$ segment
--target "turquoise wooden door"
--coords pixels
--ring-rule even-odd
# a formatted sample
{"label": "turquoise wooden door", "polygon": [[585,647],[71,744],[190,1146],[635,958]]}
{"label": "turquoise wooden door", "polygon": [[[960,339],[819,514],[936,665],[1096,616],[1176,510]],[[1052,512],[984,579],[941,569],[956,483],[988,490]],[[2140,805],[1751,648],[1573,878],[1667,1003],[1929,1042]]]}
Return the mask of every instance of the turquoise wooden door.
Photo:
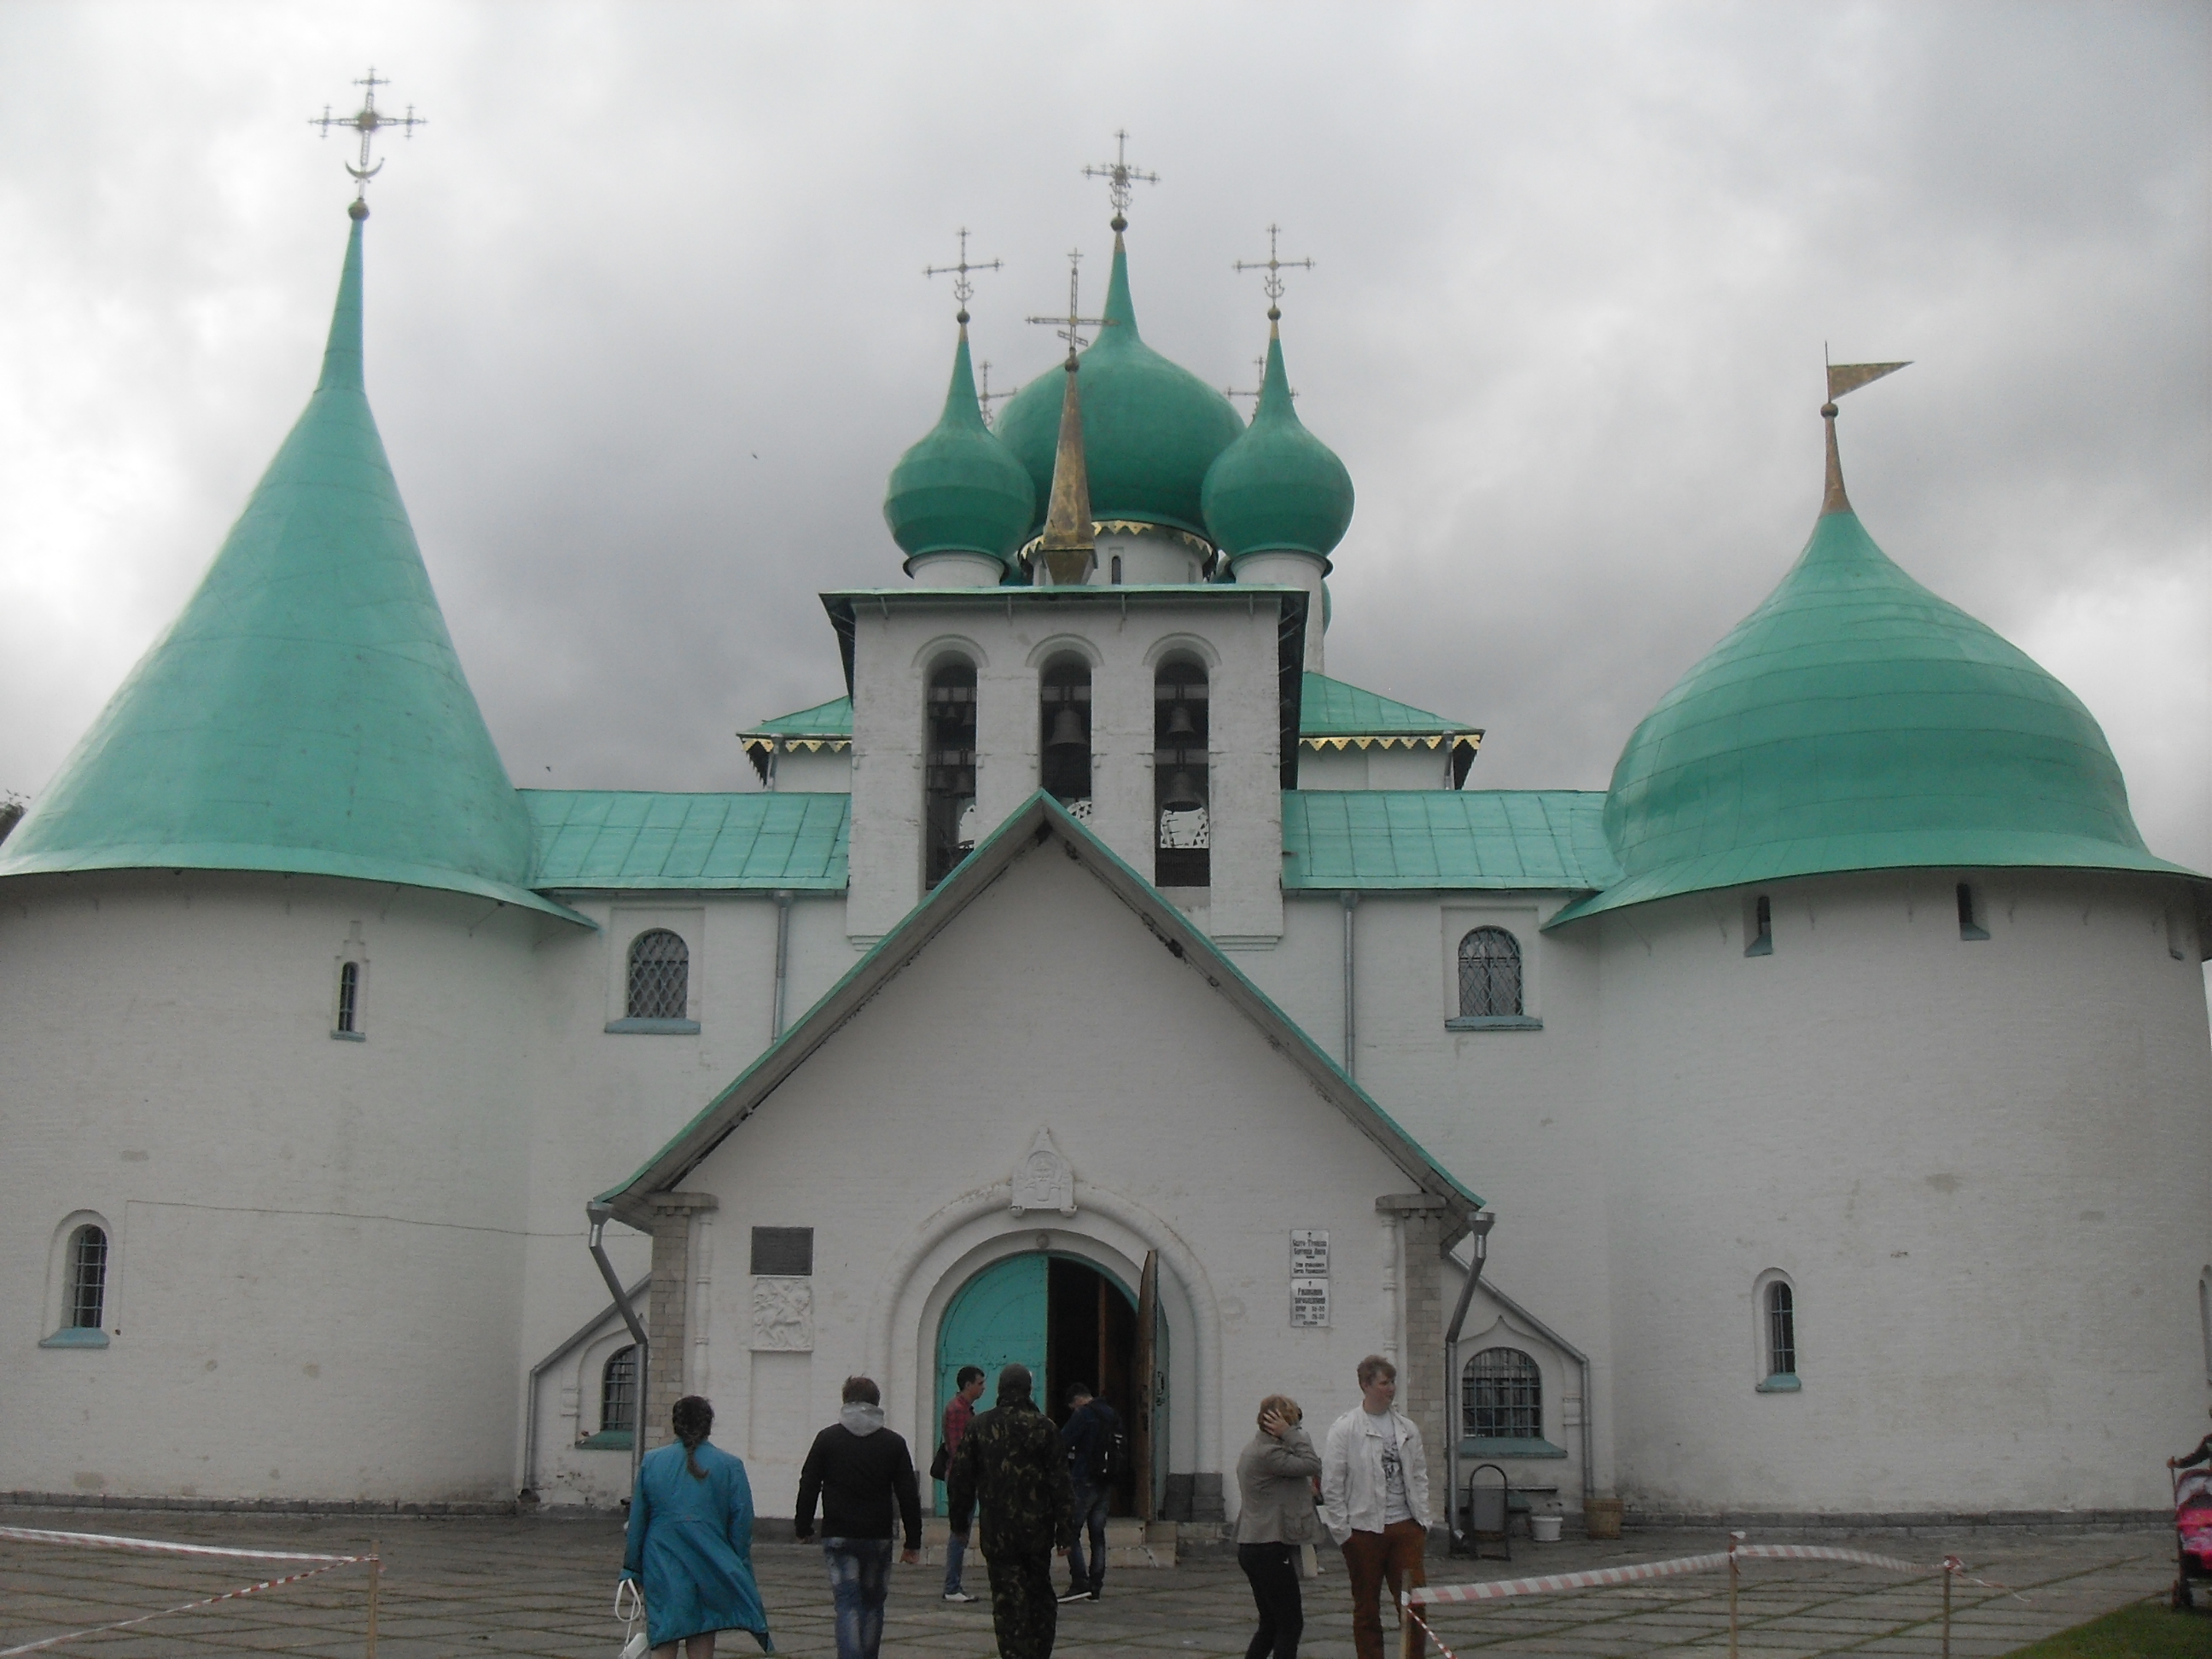
{"label": "turquoise wooden door", "polygon": [[[971,1364],[984,1369],[987,1391],[976,1408],[987,1409],[994,1402],[997,1373],[1006,1364],[1018,1363],[1029,1367],[1039,1389],[1042,1389],[1048,1344],[1048,1258],[1043,1252],[1030,1252],[1000,1261],[975,1275],[955,1296],[940,1322],[936,1355],[936,1424],[941,1425],[944,1407],[955,1394],[957,1370]],[[942,1482],[934,1485],[938,1513],[947,1510]],[[929,1449],[933,1454],[937,1439],[933,1431]]]}

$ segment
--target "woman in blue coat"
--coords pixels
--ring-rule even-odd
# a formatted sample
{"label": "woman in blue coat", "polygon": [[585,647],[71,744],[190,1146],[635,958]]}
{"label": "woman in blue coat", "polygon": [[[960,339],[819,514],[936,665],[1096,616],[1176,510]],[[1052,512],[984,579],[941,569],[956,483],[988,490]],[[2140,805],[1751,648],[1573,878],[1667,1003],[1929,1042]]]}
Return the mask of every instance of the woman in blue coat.
{"label": "woman in blue coat", "polygon": [[676,1659],[682,1643],[689,1659],[714,1659],[715,1632],[726,1628],[751,1632],[764,1652],[775,1651],[750,1559],[755,1510],[743,1462],[707,1443],[713,1420],[712,1406],[704,1398],[687,1395],[674,1403],[671,1422],[678,1443],[659,1447],[641,1458],[629,1520],[623,1579],[641,1583],[654,1659]]}

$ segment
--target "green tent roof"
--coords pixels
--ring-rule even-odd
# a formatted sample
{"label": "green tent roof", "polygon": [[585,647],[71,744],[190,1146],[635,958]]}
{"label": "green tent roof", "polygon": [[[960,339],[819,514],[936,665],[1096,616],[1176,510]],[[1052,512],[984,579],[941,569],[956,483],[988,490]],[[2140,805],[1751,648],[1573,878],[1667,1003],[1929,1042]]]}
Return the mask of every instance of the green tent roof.
{"label": "green tent roof", "polygon": [[1341,459],[1304,427],[1295,410],[1287,380],[1279,331],[1273,324],[1261,397],[1252,422],[1214,461],[1205,478],[1201,499],[1212,539],[1233,559],[1246,553],[1285,550],[1304,553],[1325,561],[1344,536],[1352,515],[1355,492]]}
{"label": "green tent roof", "polygon": [[181,615],[141,659],[0,853],[0,874],[127,868],[218,869],[328,875],[471,893],[568,915],[529,891],[530,819],[507,775],[453,650],[364,393],[362,343],[362,221],[353,222],[319,386]]}
{"label": "green tent roof", "polygon": [[532,884],[547,890],[774,889],[842,890],[846,884],[851,797],[843,793],[767,793],[677,794],[640,792],[533,790],[520,791],[536,829],[536,858]]}
{"label": "green tent roof", "polygon": [[890,477],[883,512],[896,543],[911,558],[934,552],[972,552],[1010,562],[1027,533],[1036,503],[1030,474],[981,418],[971,366],[969,341],[963,320],[943,413],[935,427],[905,453]]}
{"label": "green tent roof", "polygon": [[853,711],[850,696],[844,696],[759,724],[738,734],[743,738],[759,737],[849,738],[852,732]]}
{"label": "green tent roof", "polygon": [[1613,772],[1604,823],[1624,878],[1557,921],[1662,897],[1790,877],[1884,868],[2040,866],[2192,873],[2149,854],[2132,820],[2120,771],[2094,719],[2066,687],[1988,627],[1920,586],[1882,553],[1847,506],[1824,513],[1802,556],[1776,591],[1670,690],[1632,736]]}
{"label": "green tent roof", "polygon": [[1304,675],[1300,731],[1301,738],[1456,734],[1479,732],[1472,724],[1446,718],[1310,671]]}
{"label": "green tent roof", "polygon": [[1604,840],[1601,821],[1605,796],[1596,791],[1405,791],[1288,792],[1282,796],[1285,890],[1550,890],[1581,892],[1604,887],[1620,873]]}

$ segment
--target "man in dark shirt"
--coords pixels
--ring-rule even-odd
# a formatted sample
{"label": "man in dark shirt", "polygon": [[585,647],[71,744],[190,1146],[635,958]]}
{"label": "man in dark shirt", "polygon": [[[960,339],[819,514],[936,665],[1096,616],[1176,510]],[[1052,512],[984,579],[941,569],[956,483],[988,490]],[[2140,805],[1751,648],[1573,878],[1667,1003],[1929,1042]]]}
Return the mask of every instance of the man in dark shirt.
{"label": "man in dark shirt", "polygon": [[964,1534],[980,1501],[980,1543],[988,1559],[995,1632],[1001,1659],[1049,1659],[1056,1633],[1057,1605],[1050,1565],[1054,1552],[1066,1555],[1074,1539],[1073,1500],[1066,1459],[1059,1432],[1033,1402],[1031,1374],[1018,1364],[1004,1367],[999,1376],[996,1407],[975,1417],[951,1462],[947,1481],[952,1531]]}
{"label": "man in dark shirt", "polygon": [[880,1649],[892,1546],[894,1504],[905,1527],[904,1565],[920,1561],[921,1518],[917,1478],[903,1437],[884,1428],[879,1389],[872,1379],[855,1376],[844,1382],[840,1421],[818,1433],[803,1465],[795,1512],[794,1532],[801,1543],[813,1536],[817,1498],[821,1503],[823,1528],[822,1541],[833,1594],[839,1659],[876,1659]]}
{"label": "man in dark shirt", "polygon": [[[1070,1553],[1071,1587],[1064,1600],[1101,1599],[1106,1564],[1106,1529],[1119,1419],[1109,1406],[1092,1395],[1087,1385],[1076,1384],[1067,1394],[1071,1414],[1062,1431],[1073,1491],[1077,1536]],[[1087,1530],[1090,1547],[1087,1575],[1083,1534]]]}

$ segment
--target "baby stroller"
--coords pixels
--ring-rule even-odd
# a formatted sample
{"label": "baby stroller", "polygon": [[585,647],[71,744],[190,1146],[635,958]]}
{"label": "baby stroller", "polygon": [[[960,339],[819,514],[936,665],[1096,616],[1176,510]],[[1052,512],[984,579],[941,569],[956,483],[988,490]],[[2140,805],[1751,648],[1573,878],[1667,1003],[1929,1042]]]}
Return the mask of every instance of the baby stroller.
{"label": "baby stroller", "polygon": [[2192,1580],[2212,1579],[2212,1468],[2178,1470],[2173,1472],[2174,1520],[2177,1539],[2177,1574],[2171,1602],[2177,1611],[2193,1607]]}

